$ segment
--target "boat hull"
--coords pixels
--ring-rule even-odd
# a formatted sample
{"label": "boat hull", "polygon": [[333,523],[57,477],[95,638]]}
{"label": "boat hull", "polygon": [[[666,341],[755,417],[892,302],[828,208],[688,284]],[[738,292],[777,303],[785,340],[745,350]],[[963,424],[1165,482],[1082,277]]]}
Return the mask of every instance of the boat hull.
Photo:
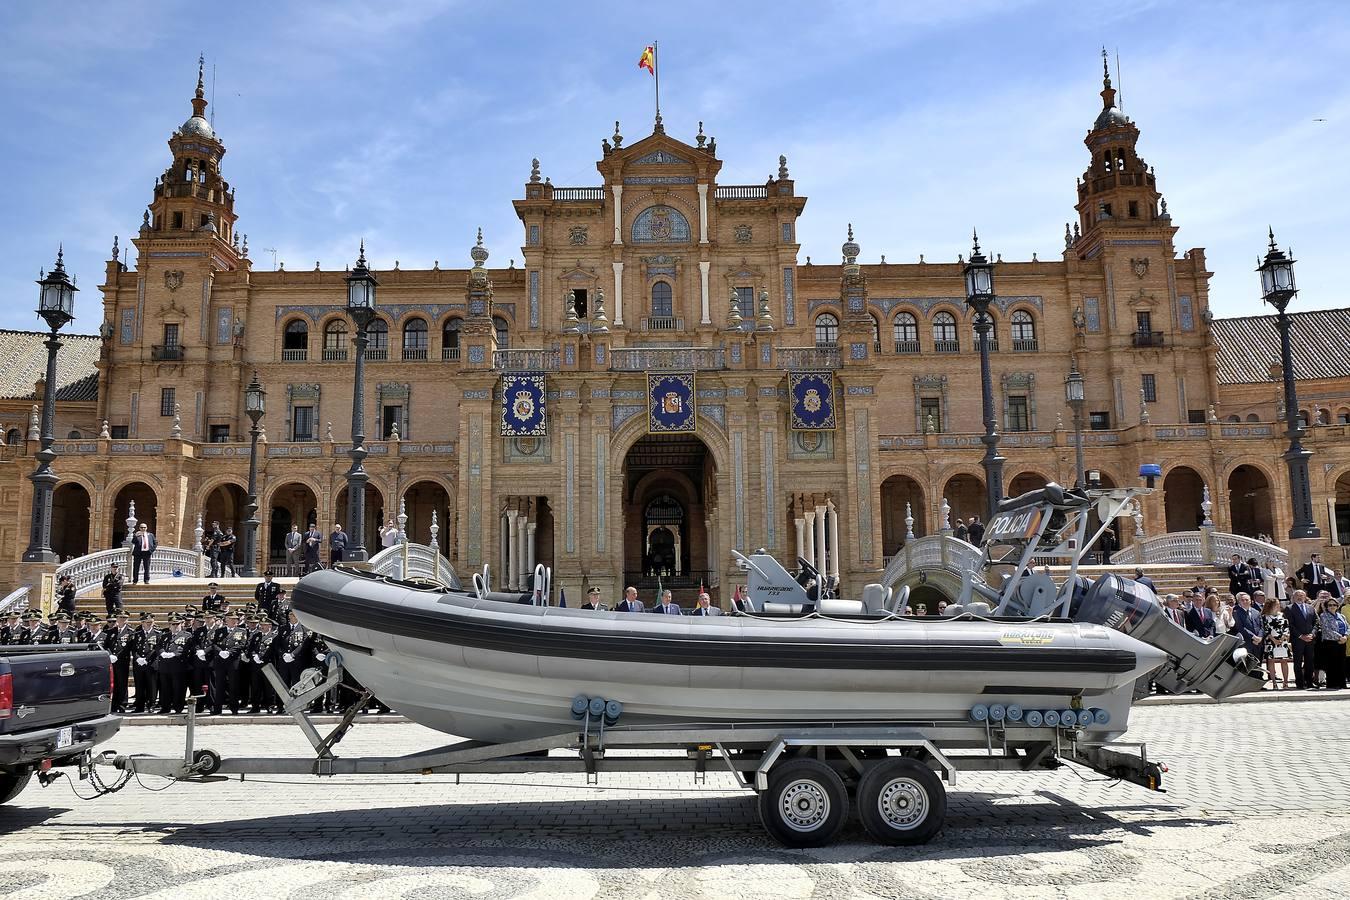
{"label": "boat hull", "polygon": [[[502,603],[461,594],[431,592],[327,570],[303,578],[294,592],[294,608],[304,625],[325,636],[354,676],[386,703],[420,724],[460,737],[499,742],[557,734],[577,727],[569,708],[579,694],[623,703],[622,726],[855,725],[859,724],[968,725],[974,704],[1015,703],[1026,709],[1059,709],[1077,705],[1108,710],[1110,723],[1090,727],[1093,739],[1112,739],[1125,731],[1135,681],[1165,661],[1161,651],[1113,630],[1097,625],[901,619],[878,621],[815,618],[697,617],[622,614]],[[971,746],[983,746],[984,727],[971,727]]]}

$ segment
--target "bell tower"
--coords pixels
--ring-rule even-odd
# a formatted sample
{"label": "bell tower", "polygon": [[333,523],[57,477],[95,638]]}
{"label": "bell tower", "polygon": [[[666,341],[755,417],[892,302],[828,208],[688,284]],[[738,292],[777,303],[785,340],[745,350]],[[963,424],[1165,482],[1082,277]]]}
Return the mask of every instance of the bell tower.
{"label": "bell tower", "polygon": [[168,142],[172,155],[172,163],[156,181],[153,200],[143,219],[140,236],[173,239],[200,239],[215,235],[224,246],[216,245],[211,249],[237,266],[240,257],[235,248],[234,192],[221,175],[220,165],[225,149],[205,115],[207,104],[204,94],[204,59],[199,58],[199,73],[192,104],[192,114],[171,136]]}

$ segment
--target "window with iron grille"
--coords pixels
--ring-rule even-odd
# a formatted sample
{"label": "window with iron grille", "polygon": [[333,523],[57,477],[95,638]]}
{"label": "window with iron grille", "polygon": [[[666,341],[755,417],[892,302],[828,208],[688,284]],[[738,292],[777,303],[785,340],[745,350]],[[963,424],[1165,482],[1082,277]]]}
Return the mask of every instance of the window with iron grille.
{"label": "window with iron grille", "polygon": [[652,285],[651,298],[651,317],[673,317],[673,291],[671,286],[668,282],[658,281]]}
{"label": "window with iron grille", "polygon": [[753,287],[746,286],[744,287],[736,287],[735,290],[740,315],[743,320],[755,319],[757,317]]}
{"label": "window with iron grille", "polygon": [[1143,373],[1141,376],[1141,386],[1145,402],[1152,403],[1157,403],[1157,395],[1156,378],[1154,374],[1150,373]]}
{"label": "window with iron grille", "polygon": [[293,421],[293,427],[292,440],[298,442],[314,440],[314,406],[295,406],[292,411]]}
{"label": "window with iron grille", "polygon": [[957,340],[955,319],[950,313],[941,312],[933,317],[933,336],[935,341],[944,341],[949,342]]}
{"label": "window with iron grille", "polygon": [[906,312],[898,315],[894,321],[893,328],[893,339],[898,344],[918,342],[917,322],[914,315]]}
{"label": "window with iron grille", "polygon": [[1008,432],[1025,432],[1030,430],[1028,397],[1024,396],[1008,396],[1007,428]]}
{"label": "window with iron grille", "polygon": [[830,313],[823,313],[815,319],[815,342],[817,347],[833,347],[837,345],[839,332],[839,322],[836,316]]}
{"label": "window with iron grille", "polygon": [[1089,428],[1092,430],[1110,430],[1111,426],[1111,417],[1109,411],[1094,411],[1089,413]]}
{"label": "window with iron grille", "polygon": [[173,416],[175,411],[176,397],[176,389],[171,387],[161,388],[160,415],[166,417]]}
{"label": "window with iron grille", "polygon": [[920,400],[920,416],[923,429],[925,433],[941,433],[943,429],[941,406],[941,398],[933,397],[925,397]]}

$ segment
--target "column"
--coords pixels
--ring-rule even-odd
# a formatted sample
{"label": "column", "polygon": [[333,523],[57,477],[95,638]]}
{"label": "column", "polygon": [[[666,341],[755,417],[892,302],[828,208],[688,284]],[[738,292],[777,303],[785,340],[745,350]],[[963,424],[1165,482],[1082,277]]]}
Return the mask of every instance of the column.
{"label": "column", "polygon": [[[700,235],[699,244],[709,244],[707,232],[708,219],[707,210],[707,201],[708,185],[702,183],[697,185],[699,200],[699,223]],[[706,285],[705,287],[705,297],[706,295]],[[706,310],[705,312],[705,322],[706,320]]]}
{"label": "column", "polygon": [[509,561],[509,541],[510,529],[508,517],[504,514],[499,518],[500,550],[500,564],[496,574],[496,581],[500,588],[504,590],[509,577],[510,568]]}
{"label": "column", "polygon": [[527,558],[529,515],[528,511],[523,511],[517,521],[517,567],[518,571],[517,580],[518,589],[522,591],[526,590],[528,582],[527,578],[529,571],[527,567]]}
{"label": "column", "polygon": [[796,531],[796,535],[795,552],[801,555],[805,555],[804,551],[805,539],[805,519],[799,515],[794,520]]}
{"label": "column", "polygon": [[815,512],[809,508],[804,512],[805,536],[805,542],[799,546],[799,554],[814,566],[816,561],[815,544],[815,530],[814,526]]}
{"label": "column", "polygon": [[613,242],[617,245],[623,245],[622,234],[622,201],[623,185],[620,183],[615,183],[610,186],[611,194],[613,200],[614,230]]}
{"label": "column", "polygon": [[623,287],[622,276],[624,264],[621,262],[612,262],[614,278],[614,323],[617,327],[623,325],[623,308],[622,304],[623,296]]}
{"label": "column", "polygon": [[535,569],[536,563],[536,540],[537,522],[529,522],[527,528],[527,571],[532,573]]}
{"label": "column", "polygon": [[839,533],[838,512],[832,501],[827,501],[829,516],[829,545],[832,551],[831,558],[831,576],[837,580],[840,578],[839,558],[841,554],[840,550]]}
{"label": "column", "polygon": [[823,505],[816,505],[815,510],[816,538],[816,556],[815,567],[822,577],[826,574],[827,544],[825,513],[827,508]]}
{"label": "column", "polygon": [[710,261],[699,261],[701,297],[701,324],[710,324],[709,287],[710,265]]}
{"label": "column", "polygon": [[517,510],[511,509],[506,513],[507,526],[508,560],[504,580],[504,587],[509,590],[515,590],[518,586],[518,569],[519,551],[517,521],[519,515]]}

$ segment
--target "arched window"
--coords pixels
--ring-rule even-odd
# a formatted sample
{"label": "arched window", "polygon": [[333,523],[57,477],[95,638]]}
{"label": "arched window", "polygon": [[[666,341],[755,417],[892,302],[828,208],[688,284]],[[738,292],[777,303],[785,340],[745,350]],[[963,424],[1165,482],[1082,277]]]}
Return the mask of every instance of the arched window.
{"label": "arched window", "polygon": [[1014,351],[1033,351],[1037,349],[1037,343],[1034,318],[1027,310],[1015,310],[1010,317],[1011,336]]}
{"label": "arched window", "polygon": [[873,346],[874,352],[880,352],[881,345],[879,321],[876,317],[869,314],[869,318],[871,322],[873,337]]}
{"label": "arched window", "polygon": [[833,347],[838,344],[839,322],[836,316],[831,313],[824,313],[816,317],[815,324],[815,342],[817,347]]}
{"label": "arched window", "polygon": [[348,327],[346,320],[338,318],[331,321],[325,326],[322,356],[324,361],[345,361],[347,357]]}
{"label": "arched window", "polygon": [[[989,321],[990,325],[988,339],[991,352],[999,350],[998,341],[998,333],[996,320],[992,313],[988,313]],[[979,346],[979,334],[975,327],[974,320],[972,321],[971,344],[972,348],[978,350]]]}
{"label": "arched window", "polygon": [[6,432],[5,441],[7,445],[14,446],[22,442],[22,436],[20,431],[16,428],[11,428]]}
{"label": "arched window", "polygon": [[82,433],[77,429],[69,431],[67,438],[69,440],[80,440],[82,437]]}
{"label": "arched window", "polygon": [[657,281],[652,285],[651,296],[651,317],[656,318],[673,318],[673,293],[671,285],[664,281]]}
{"label": "arched window", "polygon": [[955,352],[960,349],[957,337],[955,317],[951,313],[943,311],[936,314],[932,319],[933,337],[937,352]]}
{"label": "arched window", "polygon": [[1318,410],[1317,415],[1317,424],[1325,426],[1331,424],[1331,415],[1330,410],[1323,408]]}
{"label": "arched window", "polygon": [[893,325],[893,335],[897,352],[918,352],[918,333],[916,317],[912,313],[902,312],[895,319]]}
{"label": "arched window", "polygon": [[497,349],[505,349],[509,348],[509,325],[505,319],[496,315],[493,319],[494,327],[496,334]]}
{"label": "arched window", "polygon": [[402,357],[406,360],[427,360],[428,334],[428,329],[426,321],[419,317],[415,317],[406,322],[403,328],[402,345]]}
{"label": "arched window", "polygon": [[1297,416],[1297,420],[1300,426],[1301,427],[1306,429],[1309,425],[1309,416],[1307,411],[1300,410]]}
{"label": "arched window", "polygon": [[282,357],[283,361],[306,361],[308,346],[308,324],[302,320],[297,319],[287,323],[284,329],[283,340]]}
{"label": "arched window", "polygon": [[1246,418],[1246,422],[1251,423],[1259,423],[1261,420],[1259,415],[1255,413],[1249,413]]}
{"label": "arched window", "polygon": [[1242,421],[1240,416],[1236,414],[1230,415],[1226,420],[1230,423],[1239,423]]}
{"label": "arched window", "polygon": [[462,321],[460,318],[451,318],[444,323],[442,334],[442,360],[458,360],[460,356],[460,341]]}
{"label": "arched window", "polygon": [[389,343],[388,334],[388,322],[381,318],[375,318],[371,323],[368,329],[368,348],[366,352],[367,358],[373,360],[387,360]]}
{"label": "arched window", "polygon": [[1338,411],[1336,419],[1338,425],[1350,425],[1350,409],[1343,408]]}

